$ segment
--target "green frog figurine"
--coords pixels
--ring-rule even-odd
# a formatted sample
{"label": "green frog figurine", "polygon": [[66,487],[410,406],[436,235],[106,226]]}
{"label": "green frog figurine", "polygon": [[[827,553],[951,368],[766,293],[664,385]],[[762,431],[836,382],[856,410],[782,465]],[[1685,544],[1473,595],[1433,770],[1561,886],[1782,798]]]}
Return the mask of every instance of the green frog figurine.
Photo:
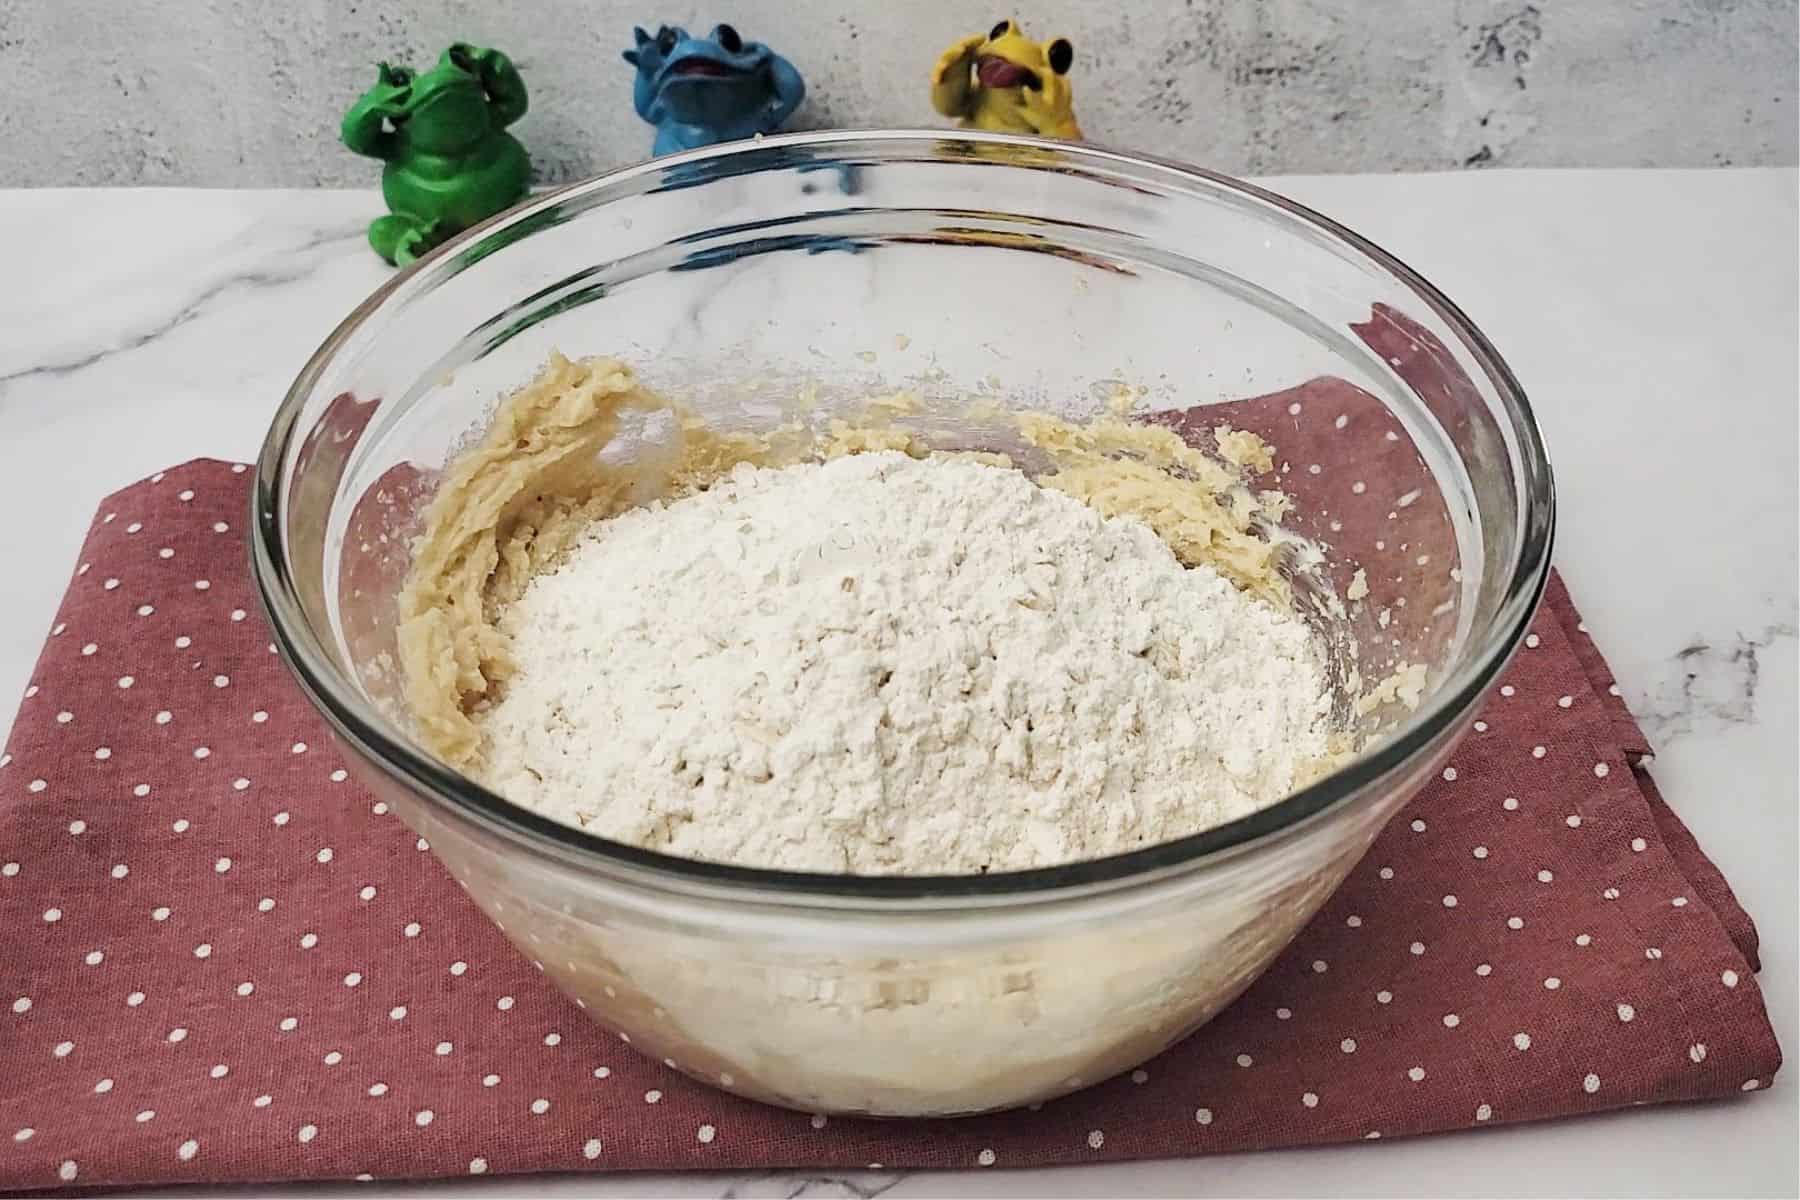
{"label": "green frog figurine", "polygon": [[503,52],[460,43],[449,46],[432,69],[420,72],[380,63],[377,82],[344,116],[341,139],[353,152],[385,161],[381,187],[390,214],[372,221],[368,234],[371,247],[388,262],[404,266],[457,233],[514,204],[526,194],[530,168],[525,148],[504,130],[527,111],[527,90],[516,68]]}

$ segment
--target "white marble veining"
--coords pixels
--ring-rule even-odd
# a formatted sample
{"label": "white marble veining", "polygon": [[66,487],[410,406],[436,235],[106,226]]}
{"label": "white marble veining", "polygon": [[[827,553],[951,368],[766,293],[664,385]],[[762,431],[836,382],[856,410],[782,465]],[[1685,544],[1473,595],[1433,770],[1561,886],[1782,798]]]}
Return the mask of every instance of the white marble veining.
{"label": "white marble veining", "polygon": [[[1796,171],[1772,169],[1706,172],[1525,172],[1285,178],[1271,185],[1375,238],[1443,287],[1491,335],[1530,392],[1552,453],[1561,503],[1557,562],[1658,750],[1656,778],[1730,880],[1763,932],[1764,986],[1777,1032],[1791,1054],[1796,1039],[1796,688],[1797,479]],[[0,191],[0,260],[12,285],[0,297],[0,510],[11,513],[0,582],[0,697],[21,692],[93,509],[104,493],[194,455],[250,458],[291,376],[337,321],[387,274],[361,240],[376,201],[369,192]],[[1796,1189],[1793,1136],[1799,1087],[1791,1070],[1754,1101],[1678,1108],[1373,1145],[1037,1172],[637,1176],[483,1180],[458,1194],[773,1196],[1172,1194],[1773,1194]]]}

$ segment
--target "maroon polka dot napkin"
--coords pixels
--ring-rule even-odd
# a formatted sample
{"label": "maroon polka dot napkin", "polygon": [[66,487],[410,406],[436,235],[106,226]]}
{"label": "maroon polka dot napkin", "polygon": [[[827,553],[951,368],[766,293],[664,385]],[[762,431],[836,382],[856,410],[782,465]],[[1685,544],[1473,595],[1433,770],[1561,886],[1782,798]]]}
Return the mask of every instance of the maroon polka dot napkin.
{"label": "maroon polka dot napkin", "polygon": [[1228,1012],[1142,1069],[1034,1110],[937,1123],[828,1120],[733,1099],[637,1055],[559,996],[490,926],[409,831],[349,779],[327,733],[277,661],[252,598],[243,545],[248,476],[240,465],[197,460],[115,494],[100,509],[0,760],[0,1061],[0,1188],[649,1168],[996,1167],[1140,1158],[1404,1135],[1747,1092],[1766,1086],[1781,1060],[1756,982],[1755,932],[1726,885],[1638,766],[1647,750],[1559,582],[1553,584],[1533,637],[1445,773],[1388,829],[1359,868],[1273,967]]}

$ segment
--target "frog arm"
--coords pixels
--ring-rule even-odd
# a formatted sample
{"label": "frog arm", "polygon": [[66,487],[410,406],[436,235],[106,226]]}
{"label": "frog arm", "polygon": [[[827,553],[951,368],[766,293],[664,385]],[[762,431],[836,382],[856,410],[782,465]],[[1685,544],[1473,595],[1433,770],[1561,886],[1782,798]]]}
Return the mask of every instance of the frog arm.
{"label": "frog arm", "polygon": [[766,122],[770,131],[778,128],[799,106],[805,95],[805,83],[797,70],[786,58],[776,55],[771,59],[770,68],[774,97]]}
{"label": "frog arm", "polygon": [[948,117],[966,117],[973,106],[973,90],[971,82],[971,71],[976,52],[985,40],[985,35],[977,34],[965,38],[953,45],[940,56],[931,76],[931,98],[934,108],[941,114]]}
{"label": "frog arm", "polygon": [[352,106],[343,119],[340,131],[342,141],[355,154],[386,160],[392,156],[398,137],[384,128],[384,120],[391,109],[391,89],[379,87],[368,91]]}
{"label": "frog arm", "polygon": [[1028,130],[1035,135],[1066,140],[1082,140],[1083,136],[1074,114],[1070,89],[1060,80],[1051,78],[1041,92],[1027,92],[1019,114]]}
{"label": "frog arm", "polygon": [[521,76],[506,54],[498,50],[471,48],[471,55],[477,66],[484,89],[488,94],[491,112],[498,128],[503,128],[518,120],[526,113],[528,106],[527,90]]}

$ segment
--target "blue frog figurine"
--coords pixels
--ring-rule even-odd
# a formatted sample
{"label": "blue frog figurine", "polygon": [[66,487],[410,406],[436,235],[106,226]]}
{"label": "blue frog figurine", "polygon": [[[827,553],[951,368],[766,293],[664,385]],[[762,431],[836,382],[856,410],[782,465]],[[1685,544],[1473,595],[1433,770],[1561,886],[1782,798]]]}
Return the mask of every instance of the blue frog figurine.
{"label": "blue frog figurine", "polygon": [[635,66],[634,108],[641,117],[657,128],[652,154],[660,155],[775,131],[798,107],[806,93],[803,79],[791,63],[761,43],[746,42],[732,26],[719,23],[706,38],[693,38],[684,29],[664,25],[652,36],[639,27],[634,30],[636,46],[623,52],[624,59]]}

